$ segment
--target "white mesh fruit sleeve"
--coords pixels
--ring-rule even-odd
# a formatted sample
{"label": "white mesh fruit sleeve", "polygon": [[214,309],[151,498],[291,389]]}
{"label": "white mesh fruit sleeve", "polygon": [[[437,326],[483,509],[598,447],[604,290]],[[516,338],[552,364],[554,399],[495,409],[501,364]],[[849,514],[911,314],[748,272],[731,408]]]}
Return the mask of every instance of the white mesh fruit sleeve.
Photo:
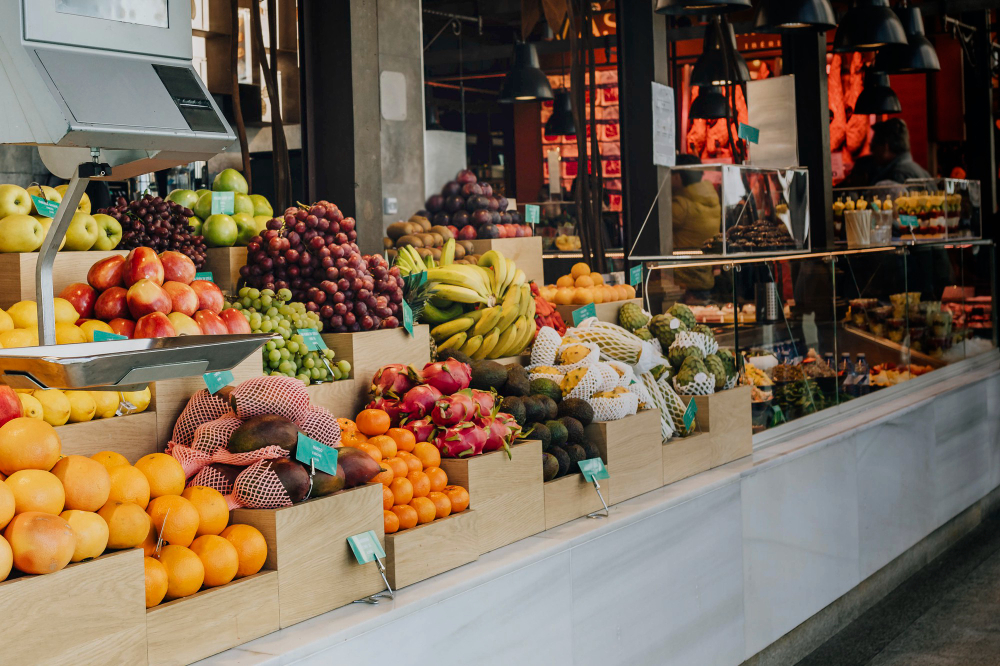
{"label": "white mesh fruit sleeve", "polygon": [[562,338],[556,330],[550,327],[546,326],[538,330],[531,351],[531,365],[538,366],[552,366],[556,364],[556,357],[559,349],[562,344]]}
{"label": "white mesh fruit sleeve", "polygon": [[699,395],[698,396],[712,395],[715,391],[715,383],[714,376],[704,373],[697,373],[691,382],[682,386],[678,384],[676,375],[672,379],[674,390],[680,395],[691,396]]}

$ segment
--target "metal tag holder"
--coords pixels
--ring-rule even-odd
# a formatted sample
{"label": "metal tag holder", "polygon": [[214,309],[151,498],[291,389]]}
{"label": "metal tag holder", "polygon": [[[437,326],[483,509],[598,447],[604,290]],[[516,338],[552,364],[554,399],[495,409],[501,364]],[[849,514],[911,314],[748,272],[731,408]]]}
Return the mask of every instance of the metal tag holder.
{"label": "metal tag holder", "polygon": [[600,510],[587,514],[587,518],[610,518],[610,513],[609,508],[600,490],[600,485],[597,479],[593,477],[592,481],[596,492],[603,506],[603,514]]}
{"label": "metal tag holder", "polygon": [[374,560],[377,566],[379,572],[386,586],[386,590],[358,600],[353,601],[352,603],[366,603],[372,605],[377,605],[381,598],[387,598],[394,601],[394,592],[387,579],[387,571],[383,561],[379,558],[377,554],[374,554]]}

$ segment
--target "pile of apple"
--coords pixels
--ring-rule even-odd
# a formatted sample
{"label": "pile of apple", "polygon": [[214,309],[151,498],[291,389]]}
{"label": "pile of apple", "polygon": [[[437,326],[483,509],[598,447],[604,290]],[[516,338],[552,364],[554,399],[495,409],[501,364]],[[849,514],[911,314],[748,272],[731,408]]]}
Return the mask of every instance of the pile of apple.
{"label": "pile of apple", "polygon": [[[165,198],[190,209],[194,215],[187,221],[194,229],[194,234],[203,236],[208,247],[246,246],[252,238],[263,232],[266,224],[273,216],[273,208],[265,196],[257,194],[249,194],[247,181],[240,172],[234,169],[225,169],[215,177],[211,190],[174,190]],[[229,191],[234,193],[234,211],[232,215],[219,213],[212,216],[212,205],[213,193]]]}
{"label": "pile of apple", "polygon": [[[64,185],[55,188],[35,185],[26,189],[14,184],[2,184],[0,188],[0,252],[10,253],[33,252],[40,248],[54,219],[42,214],[31,199],[32,195],[59,204],[68,186]],[[91,216],[91,203],[88,196],[84,193],[59,249],[80,251],[87,250],[114,250],[122,239],[122,228],[118,221],[100,213]]]}
{"label": "pile of apple", "polygon": [[211,281],[195,279],[196,269],[193,261],[181,252],[167,251],[158,255],[151,248],[141,247],[133,250],[125,257],[117,255],[100,260],[89,269],[86,283],[74,283],[63,290],[59,296],[72,304],[82,320],[96,319],[107,323],[114,333],[131,338],[155,338],[185,335],[248,334],[252,332],[246,318],[236,310],[223,310],[225,299],[219,287]]}

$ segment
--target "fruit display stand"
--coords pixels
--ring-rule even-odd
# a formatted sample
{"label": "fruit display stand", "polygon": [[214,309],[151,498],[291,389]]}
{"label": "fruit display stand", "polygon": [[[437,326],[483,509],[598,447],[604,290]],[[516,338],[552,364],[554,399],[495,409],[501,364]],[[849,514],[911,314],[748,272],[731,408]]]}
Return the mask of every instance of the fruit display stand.
{"label": "fruit display stand", "polygon": [[79,455],[88,456],[112,448],[126,458],[131,463],[148,454],[163,451],[163,446],[157,438],[157,416],[154,399],[147,409],[140,413],[78,423],[71,423],[55,428],[62,442],[62,454],[67,455]]}
{"label": "fruit display stand", "polygon": [[146,661],[147,645],[143,553],[141,549],[132,549],[102,556],[93,560],[70,565],[53,574],[14,577],[0,583],[0,614],[4,619],[4,627],[0,635],[0,653],[4,664],[140,664]]}
{"label": "fruit display stand", "polygon": [[608,469],[612,482],[605,498],[610,506],[663,486],[662,447],[659,410],[642,411],[617,421],[595,422],[585,427],[586,438],[597,446]]}
{"label": "fruit display stand", "polygon": [[[544,483],[545,530],[547,530],[592,513],[604,508],[593,484],[585,481],[582,474],[577,473],[561,477]],[[606,501],[610,502],[612,479],[600,480],[601,491]]]}
{"label": "fruit display stand", "polygon": [[[35,270],[39,252],[30,253],[0,253],[0,307],[5,309],[22,300],[36,300],[36,292]],[[127,256],[128,250],[114,251],[60,251],[56,255],[52,270],[53,293],[58,294],[68,285],[78,282],[86,282],[88,271],[96,262],[115,255]]]}
{"label": "fruit display stand", "polygon": [[695,433],[688,437],[668,439],[662,446],[662,467],[664,484],[672,483],[728,463],[751,454],[753,450],[752,436],[751,391],[750,386],[739,386],[733,389],[706,396],[682,397],[686,405],[693,399],[697,406]]}
{"label": "fruit display stand", "polygon": [[221,248],[207,248],[205,263],[199,272],[211,272],[213,280],[225,294],[235,294],[240,276],[240,270],[247,262],[247,247],[223,247]]}
{"label": "fruit display stand", "polygon": [[[595,315],[599,321],[617,324],[619,323],[618,317],[620,308],[627,303],[633,303],[641,308],[643,306],[643,302],[641,298],[634,298],[632,299],[595,304],[594,303]],[[573,312],[585,306],[576,304],[569,305],[556,305],[554,306],[568,326],[573,326]]]}
{"label": "fruit display stand", "polygon": [[160,604],[146,611],[146,625],[148,649],[148,663],[152,666],[171,666],[191,663],[279,630],[278,579],[277,572],[265,570],[259,573],[219,587],[206,589],[191,596]]}
{"label": "fruit display stand", "polygon": [[476,254],[481,255],[491,250],[495,250],[514,262],[518,268],[524,271],[527,281],[534,281],[540,285],[544,283],[543,249],[541,236],[530,236],[528,237],[508,238],[477,240],[472,241]]}
{"label": "fruit display stand", "polygon": [[280,509],[235,509],[231,515],[231,522],[251,525],[261,531],[267,541],[268,549],[265,568],[277,570],[279,617],[279,626],[284,628],[382,591],[384,583],[375,565],[358,565],[347,542],[348,537],[372,530],[383,540],[384,528],[381,484],[370,484]]}
{"label": "fruit display stand", "polygon": [[449,482],[467,488],[470,499],[469,507],[477,513],[480,553],[485,553],[545,530],[544,499],[541,459],[542,443],[537,440],[524,440],[511,447],[511,459],[503,450],[461,459],[443,459],[440,466],[447,473]]}
{"label": "fruit display stand", "polygon": [[409,529],[385,536],[387,579],[394,590],[425,580],[478,559],[479,553],[478,511],[468,509],[462,512]]}

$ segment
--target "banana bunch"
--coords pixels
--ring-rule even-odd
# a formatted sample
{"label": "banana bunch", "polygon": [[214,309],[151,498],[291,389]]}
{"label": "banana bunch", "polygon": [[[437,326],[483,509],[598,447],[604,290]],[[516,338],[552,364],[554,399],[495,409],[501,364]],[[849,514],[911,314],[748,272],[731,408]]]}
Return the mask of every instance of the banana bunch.
{"label": "banana bunch", "polygon": [[443,245],[440,264],[430,256],[422,258],[416,250],[410,244],[399,248],[395,264],[399,269],[402,277],[426,271],[439,266],[449,266],[453,264],[455,252],[455,239],[450,239]]}

